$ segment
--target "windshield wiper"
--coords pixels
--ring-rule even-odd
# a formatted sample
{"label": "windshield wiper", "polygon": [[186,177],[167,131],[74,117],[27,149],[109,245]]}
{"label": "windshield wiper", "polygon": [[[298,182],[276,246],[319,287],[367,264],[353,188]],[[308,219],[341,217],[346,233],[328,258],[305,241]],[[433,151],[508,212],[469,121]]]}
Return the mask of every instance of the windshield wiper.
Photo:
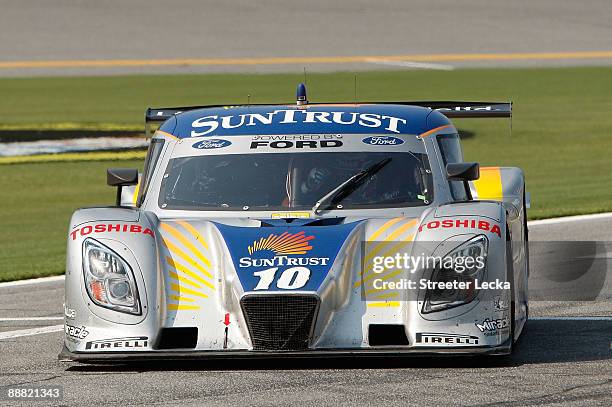
{"label": "windshield wiper", "polygon": [[341,201],[353,192],[367,180],[371,176],[378,172],[392,160],[392,158],[388,157],[374,164],[349,178],[320,199],[315,204],[312,209],[313,213],[316,214],[332,205]]}

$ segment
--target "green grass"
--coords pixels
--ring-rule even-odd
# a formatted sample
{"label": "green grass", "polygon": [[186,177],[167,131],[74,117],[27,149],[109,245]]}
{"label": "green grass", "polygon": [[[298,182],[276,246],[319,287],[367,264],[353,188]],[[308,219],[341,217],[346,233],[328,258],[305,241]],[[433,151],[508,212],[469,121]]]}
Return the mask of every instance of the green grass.
{"label": "green grass", "polygon": [[65,251],[70,217],[76,208],[97,205],[113,205],[115,197],[115,189],[106,186],[106,168],[112,166],[123,167],[142,168],[142,161],[133,161],[52,163],[3,165],[0,180],[0,189],[3,193],[1,206],[3,215],[0,219],[0,281],[8,281],[16,279],[39,277],[63,273],[65,269]]}
{"label": "green grass", "polygon": [[[428,71],[369,72],[358,74],[358,97],[361,101],[449,99],[464,100],[511,100],[515,102],[511,137],[508,120],[456,120],[458,128],[476,133],[463,141],[467,160],[479,161],[483,165],[519,166],[525,170],[528,190],[532,193],[531,218],[612,211],[612,106],[612,68],[594,68],[456,70],[450,72]],[[252,103],[294,102],[295,85],[303,80],[302,75],[199,75],[0,79],[0,111],[4,112],[0,129],[7,128],[117,127],[129,129],[142,127],[145,107],[199,104],[246,103],[248,93]],[[0,221],[0,279],[61,273],[63,269],[66,231],[70,213],[78,206],[112,202],[114,191],[104,185],[104,170],[109,163],[88,163],[4,164],[0,181],[3,217]],[[329,74],[310,74],[308,78],[309,97],[315,101],[354,101],[354,76],[350,73]]]}

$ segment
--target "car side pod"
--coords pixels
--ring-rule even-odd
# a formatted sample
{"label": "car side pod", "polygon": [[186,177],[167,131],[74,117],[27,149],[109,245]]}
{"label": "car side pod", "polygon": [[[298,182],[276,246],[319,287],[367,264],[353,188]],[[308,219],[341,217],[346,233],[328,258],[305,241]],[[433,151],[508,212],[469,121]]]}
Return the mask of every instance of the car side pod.
{"label": "car side pod", "polygon": [[480,175],[479,167],[479,163],[473,162],[463,162],[461,163],[448,163],[446,166],[447,179],[451,181],[461,181],[464,183],[466,191],[468,192],[470,201],[472,199],[469,186],[468,181],[473,181],[479,179]]}
{"label": "car side pod", "polygon": [[121,194],[123,186],[136,185],[138,182],[138,169],[118,168],[107,168],[107,185],[117,187],[116,206],[121,206]]}

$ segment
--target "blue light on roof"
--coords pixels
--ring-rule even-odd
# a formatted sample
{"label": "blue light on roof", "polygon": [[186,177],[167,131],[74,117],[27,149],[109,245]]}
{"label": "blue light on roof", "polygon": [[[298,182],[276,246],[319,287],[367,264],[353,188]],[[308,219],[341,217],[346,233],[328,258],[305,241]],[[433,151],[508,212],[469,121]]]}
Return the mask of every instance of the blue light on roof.
{"label": "blue light on roof", "polygon": [[305,84],[301,83],[297,85],[297,104],[298,106],[302,105],[306,105],[308,103],[307,99],[306,88]]}

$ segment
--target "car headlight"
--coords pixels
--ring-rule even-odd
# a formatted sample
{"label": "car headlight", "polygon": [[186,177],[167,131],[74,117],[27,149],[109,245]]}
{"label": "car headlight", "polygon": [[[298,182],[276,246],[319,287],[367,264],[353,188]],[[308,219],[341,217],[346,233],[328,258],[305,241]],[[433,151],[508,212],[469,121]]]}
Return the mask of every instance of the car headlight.
{"label": "car headlight", "polygon": [[[446,285],[453,288],[429,288],[426,292],[422,312],[429,313],[445,310],[469,303],[475,299],[479,292],[475,288],[475,280],[477,279],[481,281],[485,271],[488,245],[488,238],[484,235],[479,235],[462,244],[443,256],[431,275],[431,281],[435,283],[451,283]],[[461,287],[461,283],[471,288],[463,289],[454,287]]]}
{"label": "car headlight", "polygon": [[97,305],[117,311],[138,315],[141,313],[139,297],[133,272],[128,263],[112,250],[93,239],[89,238],[83,242],[83,264],[86,290],[92,301]]}

